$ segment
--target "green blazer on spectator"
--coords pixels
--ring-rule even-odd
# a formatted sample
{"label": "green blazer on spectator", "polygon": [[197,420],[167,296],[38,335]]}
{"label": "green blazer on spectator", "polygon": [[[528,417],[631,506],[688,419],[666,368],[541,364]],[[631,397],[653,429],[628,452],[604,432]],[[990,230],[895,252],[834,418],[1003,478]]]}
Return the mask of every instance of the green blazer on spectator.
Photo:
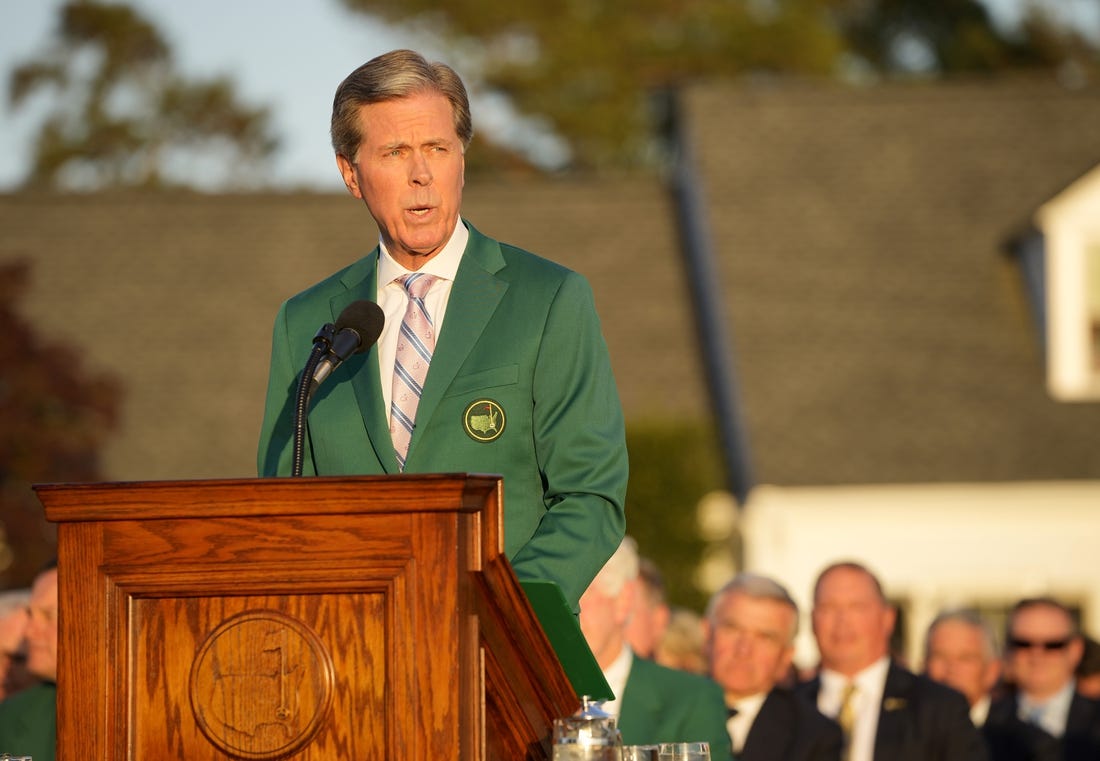
{"label": "green blazer on spectator", "polygon": [[52,683],[39,683],[18,692],[0,702],[0,753],[15,756],[30,756],[36,761],[54,761],[56,754],[57,727],[56,720],[56,685]]}
{"label": "green blazer on spectator", "polygon": [[618,724],[624,744],[657,744],[667,742],[709,742],[712,760],[717,761],[731,758],[731,746],[726,724],[728,716],[722,688],[707,677],[662,666],[651,661],[635,656],[622,694]]}
{"label": "green blazer on spectator", "polygon": [[[625,529],[624,504],[628,467],[621,407],[589,285],[583,277],[559,265],[485,236],[464,221],[471,235],[458,270],[419,405],[405,473],[497,473],[504,477],[505,550],[519,578],[556,581],[574,609],[585,588],[620,542]],[[261,476],[289,475],[292,467],[294,397],[298,376],[306,363],[315,333],[355,300],[377,300],[378,247],[371,254],[283,303],[275,322],[267,399],[258,453],[258,469]],[[382,394],[376,347],[343,362],[316,392],[309,415],[302,475],[398,474]]]}

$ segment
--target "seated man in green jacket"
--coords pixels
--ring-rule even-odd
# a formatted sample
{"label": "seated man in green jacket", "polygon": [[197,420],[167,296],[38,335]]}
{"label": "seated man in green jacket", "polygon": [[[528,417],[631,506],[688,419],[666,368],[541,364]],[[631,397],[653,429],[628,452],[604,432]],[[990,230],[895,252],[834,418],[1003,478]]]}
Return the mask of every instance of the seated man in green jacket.
{"label": "seated man in green jacket", "polygon": [[581,597],[579,619],[582,632],[616,698],[601,707],[616,718],[624,744],[656,744],[670,742],[710,742],[711,759],[729,759],[730,742],[725,725],[727,716],[722,688],[706,677],[665,667],[635,655],[626,641],[626,630],[638,585],[639,559],[634,539],[626,537]]}

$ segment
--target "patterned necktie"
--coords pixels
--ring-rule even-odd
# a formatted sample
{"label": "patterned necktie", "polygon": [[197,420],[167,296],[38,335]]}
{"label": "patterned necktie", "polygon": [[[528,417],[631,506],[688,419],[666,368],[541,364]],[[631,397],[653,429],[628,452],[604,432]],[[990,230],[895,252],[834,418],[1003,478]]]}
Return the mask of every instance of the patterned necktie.
{"label": "patterned necktie", "polygon": [[1026,722],[1040,729],[1048,731],[1043,722],[1046,714],[1046,706],[1042,706],[1032,705],[1026,712]]}
{"label": "patterned necktie", "polygon": [[424,297],[436,279],[432,274],[412,273],[398,279],[407,292],[409,299],[398,336],[392,385],[390,416],[390,432],[400,470],[404,471],[406,458],[415,422],[416,412],[435,345],[435,332],[433,323],[425,308]]}
{"label": "patterned necktie", "polygon": [[836,719],[842,730],[843,736],[843,759],[851,759],[851,738],[856,718],[855,695],[858,689],[856,683],[849,683],[844,689],[840,708]]}

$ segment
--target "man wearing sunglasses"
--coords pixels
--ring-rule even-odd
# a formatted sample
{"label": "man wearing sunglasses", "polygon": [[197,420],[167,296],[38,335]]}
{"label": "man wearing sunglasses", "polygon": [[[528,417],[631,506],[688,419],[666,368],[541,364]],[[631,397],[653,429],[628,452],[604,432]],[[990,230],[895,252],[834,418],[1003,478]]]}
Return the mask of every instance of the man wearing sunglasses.
{"label": "man wearing sunglasses", "polygon": [[997,701],[991,706],[987,725],[991,731],[993,760],[1038,759],[1042,761],[1071,761],[1100,758],[1100,703],[1076,694],[1074,672],[1083,652],[1083,639],[1075,618],[1065,605],[1050,597],[1024,599],[1017,603],[1009,614],[1006,630],[1006,664],[1009,675],[1016,686],[1015,693]]}

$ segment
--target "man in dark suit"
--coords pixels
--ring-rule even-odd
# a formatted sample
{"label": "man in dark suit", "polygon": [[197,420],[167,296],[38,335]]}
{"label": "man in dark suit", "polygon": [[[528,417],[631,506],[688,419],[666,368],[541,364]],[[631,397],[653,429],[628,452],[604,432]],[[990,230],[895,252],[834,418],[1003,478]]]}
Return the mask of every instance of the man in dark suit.
{"label": "man in dark suit", "polygon": [[842,738],[840,728],[811,704],[788,689],[775,686],[791,667],[798,622],[798,607],[783,586],[767,577],[742,572],[712,596],[705,615],[706,649],[711,676],[724,690],[725,703],[730,712],[727,727],[735,757],[741,761],[840,761]]}
{"label": "man in dark suit", "polygon": [[1001,666],[996,637],[993,628],[975,609],[962,608],[942,611],[929,626],[925,640],[925,673],[934,680],[958,690],[968,701],[972,723],[979,728],[984,725],[991,705],[992,693],[1000,678]]}
{"label": "man in dark suit", "polygon": [[1007,666],[1016,686],[1016,692],[993,702],[985,727],[994,761],[1081,761],[1100,758],[1100,702],[1076,693],[1074,672],[1084,650],[1084,641],[1075,618],[1067,607],[1052,597],[1021,599],[1013,608],[1007,620],[1006,633]]}
{"label": "man in dark suit", "polygon": [[969,718],[967,700],[957,691],[907,671],[890,659],[889,644],[897,613],[887,600],[878,579],[864,566],[849,561],[828,566],[818,577],[814,590],[813,628],[821,659],[819,675],[799,688],[800,693],[814,701],[822,712],[837,719],[845,733],[847,761],[982,761],[988,758],[983,739]]}
{"label": "man in dark suit", "polygon": [[347,77],[336,91],[331,129],[338,168],[351,195],[365,203],[380,232],[380,244],[367,256],[283,303],[275,322],[267,399],[258,452],[258,472],[263,476],[290,475],[294,469],[295,390],[320,326],[335,321],[348,305],[361,300],[378,302],[386,320],[377,344],[339,365],[314,396],[301,460],[303,476],[453,472],[497,473],[503,475],[505,550],[519,578],[554,580],[572,606],[623,537],[627,458],[621,408],[591,290],[582,275],[482,234],[460,216],[465,151],[473,134],[466,90],[455,71],[411,51],[397,50],[372,59]]}
{"label": "man in dark suit", "polygon": [[725,728],[726,712],[720,687],[704,676],[665,667],[634,655],[627,641],[626,631],[638,585],[638,555],[634,540],[627,536],[582,596],[579,619],[582,632],[616,698],[602,706],[604,710],[616,717],[624,744],[657,744],[665,742],[709,742],[712,759],[728,759],[731,750]]}

